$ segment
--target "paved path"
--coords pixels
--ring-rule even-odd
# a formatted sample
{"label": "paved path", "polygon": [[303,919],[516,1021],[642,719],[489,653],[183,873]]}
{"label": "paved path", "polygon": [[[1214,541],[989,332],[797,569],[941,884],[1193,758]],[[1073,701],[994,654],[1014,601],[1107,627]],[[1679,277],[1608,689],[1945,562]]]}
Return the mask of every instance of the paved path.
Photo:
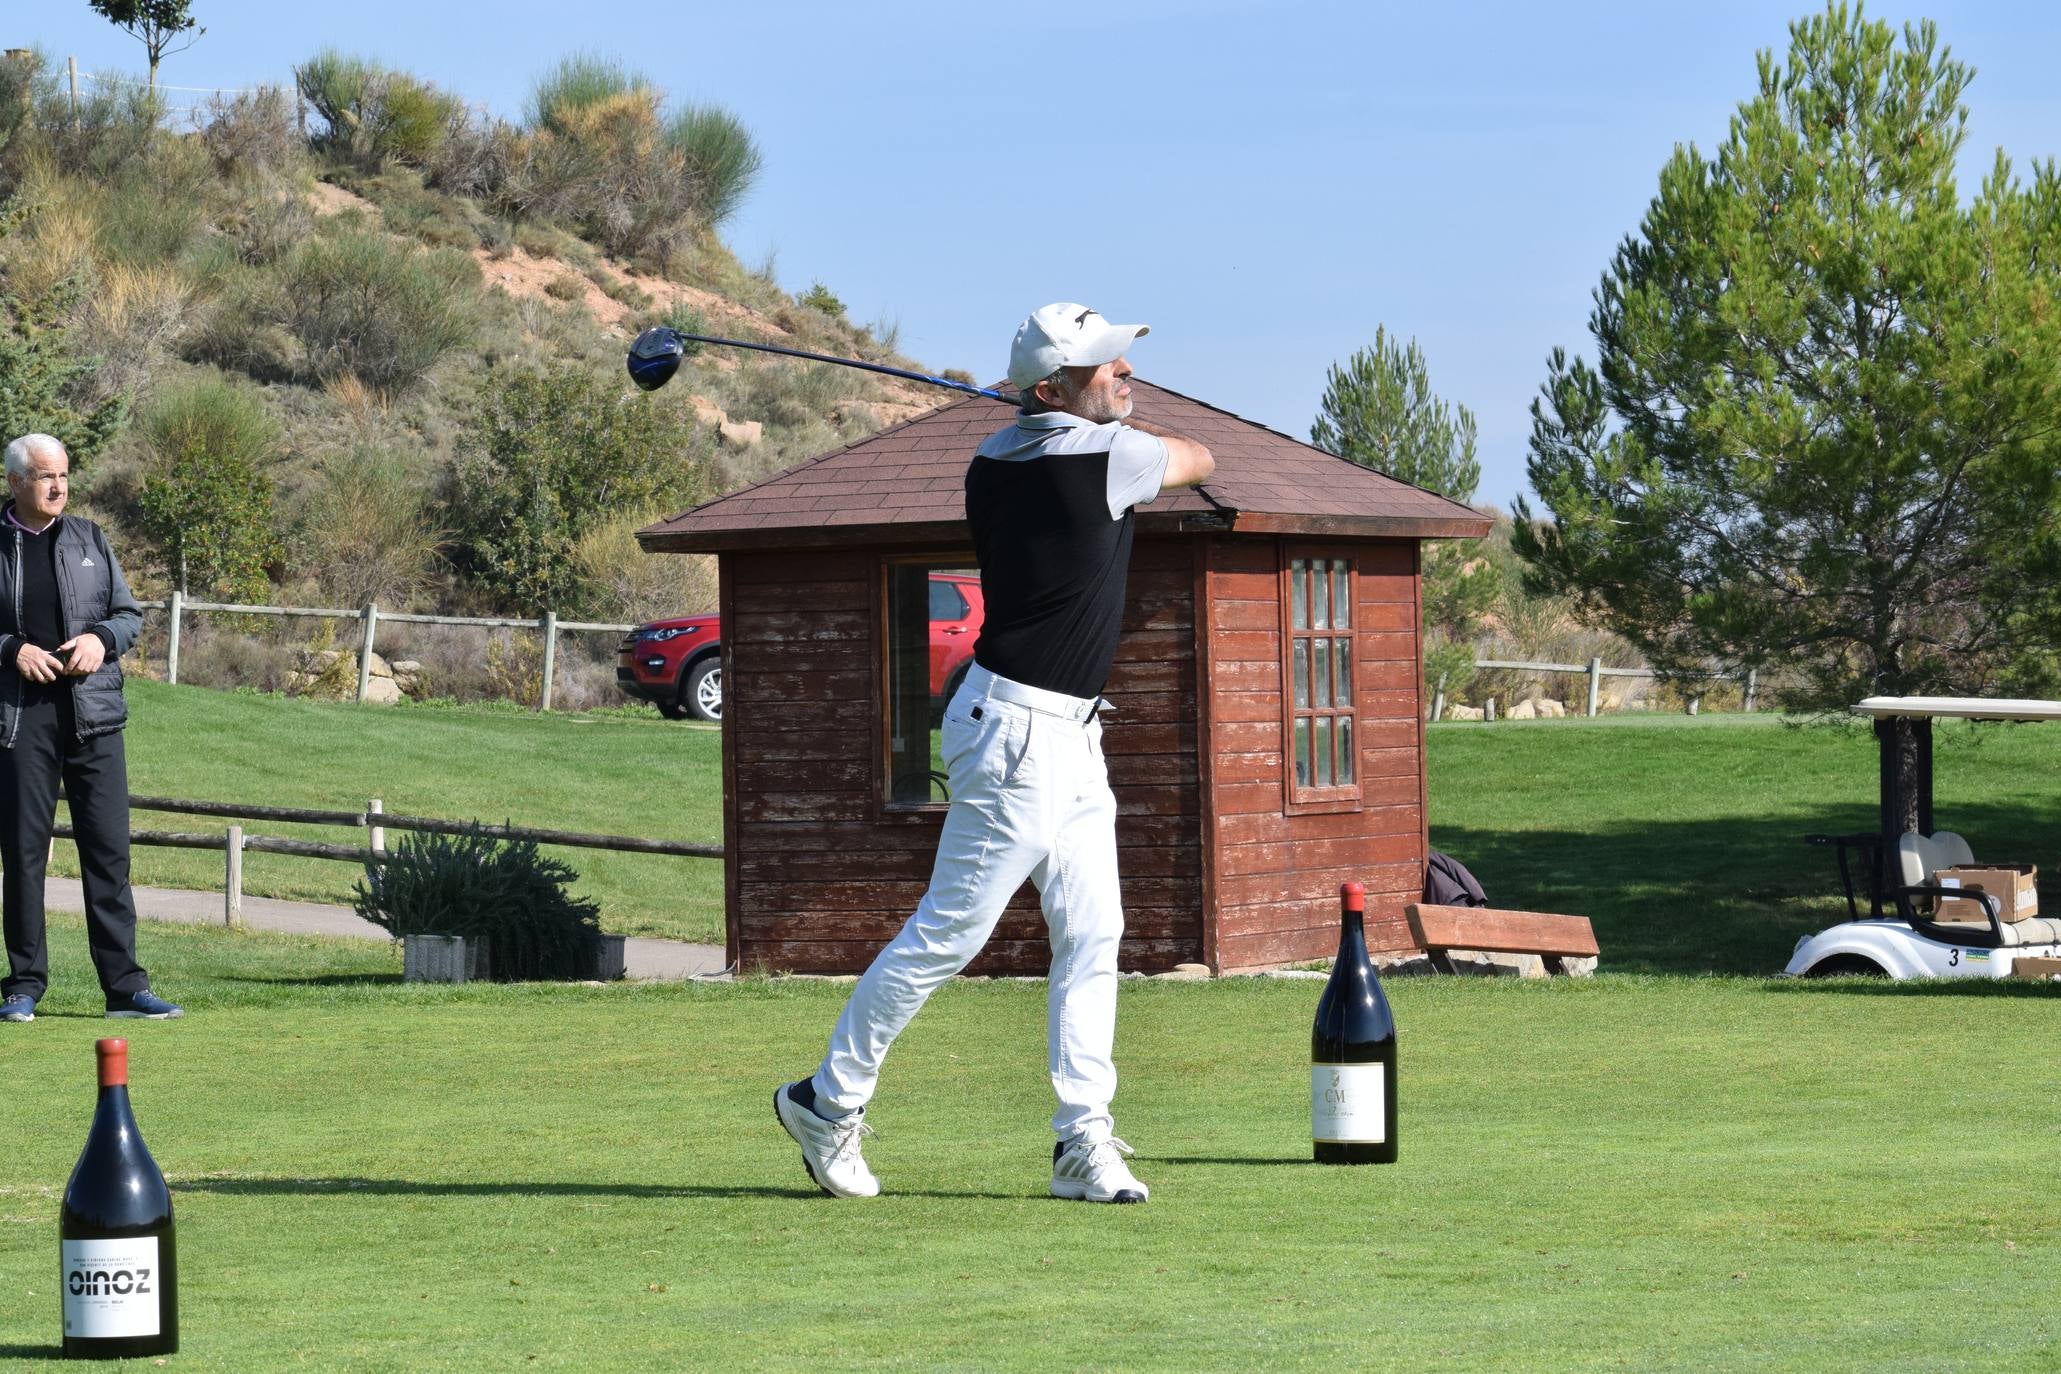
{"label": "paved path", "polygon": [[[260,929],[346,938],[389,939],[385,931],[361,918],[349,907],[246,896],[242,900],[242,919],[247,926]],[[640,937],[630,937],[625,944],[626,975],[631,979],[675,980],[721,974],[725,967],[722,947]],[[222,893],[138,887],[132,889],[141,919],[218,925],[224,920],[224,899]],[[83,895],[79,881],[51,875],[46,882],[46,904],[49,909],[84,913]]]}

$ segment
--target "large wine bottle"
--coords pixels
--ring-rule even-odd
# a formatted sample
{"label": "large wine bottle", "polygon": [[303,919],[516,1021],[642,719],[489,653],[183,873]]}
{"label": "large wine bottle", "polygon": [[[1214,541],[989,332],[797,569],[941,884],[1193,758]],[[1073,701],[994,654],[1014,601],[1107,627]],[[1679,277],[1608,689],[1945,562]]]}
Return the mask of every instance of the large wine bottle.
{"label": "large wine bottle", "polygon": [[171,1200],[164,1178],[141,1138],[129,1104],[126,1039],[98,1040],[99,1098],[90,1133],[64,1193],[60,1222],[63,1349],[66,1357],[113,1358],[173,1353],[178,1349],[175,1236]]}
{"label": "large wine bottle", "polygon": [[1396,1103],[1396,1042],[1393,1016],[1367,952],[1364,928],[1364,886],[1356,881],[1342,886],[1342,926],[1339,950],[1316,1013],[1312,1037],[1312,1114],[1314,1159],[1321,1163],[1388,1163],[1397,1160]]}

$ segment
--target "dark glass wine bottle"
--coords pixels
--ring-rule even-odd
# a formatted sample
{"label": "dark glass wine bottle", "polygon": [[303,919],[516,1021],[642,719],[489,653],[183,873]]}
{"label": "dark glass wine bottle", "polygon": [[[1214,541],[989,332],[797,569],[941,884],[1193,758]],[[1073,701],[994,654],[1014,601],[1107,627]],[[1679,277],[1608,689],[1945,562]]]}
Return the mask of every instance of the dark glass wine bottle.
{"label": "dark glass wine bottle", "polygon": [[177,1351],[176,1251],[171,1199],[164,1178],[143,1142],[131,1110],[128,1093],[127,1042],[123,1039],[98,1040],[99,1098],[91,1129],[63,1196],[60,1226],[64,1355],[70,1358],[114,1358],[165,1354]]}
{"label": "dark glass wine bottle", "polygon": [[1396,1037],[1393,1017],[1367,951],[1364,928],[1364,886],[1356,881],[1342,885],[1342,926],[1339,950],[1316,1013],[1312,1037],[1312,1115],[1314,1160],[1321,1163],[1389,1163],[1397,1160],[1396,1073]]}

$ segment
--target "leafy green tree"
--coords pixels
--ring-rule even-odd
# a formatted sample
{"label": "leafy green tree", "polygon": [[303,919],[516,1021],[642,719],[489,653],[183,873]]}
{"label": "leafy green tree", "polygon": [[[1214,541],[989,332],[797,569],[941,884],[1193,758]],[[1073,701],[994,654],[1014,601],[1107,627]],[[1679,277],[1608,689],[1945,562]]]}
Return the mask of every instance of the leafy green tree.
{"label": "leafy green tree", "polygon": [[[207,32],[190,14],[191,0],[87,0],[93,10],[143,43],[148,57],[148,86],[154,91],[157,72],[163,55],[188,49]],[[171,46],[183,33],[192,35],[176,48]]]}
{"label": "leafy green tree", "polygon": [[[75,356],[66,345],[64,325],[83,289],[77,279],[67,279],[31,297],[19,295],[4,266],[0,266],[0,445],[26,433],[49,433],[63,442],[74,464],[81,465],[102,449],[119,430],[126,416],[126,402],[121,396],[109,397],[88,410],[80,410],[73,401],[82,381],[97,369],[97,361]],[[33,212],[27,204],[11,202],[0,208],[0,242],[13,233]]]}
{"label": "leafy green tree", "polygon": [[596,526],[626,510],[683,509],[706,492],[707,446],[690,416],[671,398],[634,392],[617,379],[571,363],[544,370],[518,366],[491,373],[467,416],[443,498],[459,564],[501,602],[531,612],[581,609],[588,591],[579,556],[582,538]]}
{"label": "leafy green tree", "polygon": [[[1373,346],[1356,352],[1343,367],[1333,364],[1312,433],[1312,444],[1352,461],[1464,504],[1472,500],[1480,478],[1474,414],[1465,406],[1451,406],[1433,391],[1422,349],[1414,340],[1402,346],[1379,326]],[[1503,584],[1495,565],[1474,556],[1471,547],[1442,542],[1425,544],[1422,583],[1423,617],[1428,633],[1424,667],[1427,683],[1443,682],[1449,695],[1458,696],[1474,673],[1474,641]]]}
{"label": "leafy green tree", "polygon": [[138,423],[149,458],[138,496],[140,522],[174,585],[184,592],[203,591],[232,601],[261,602],[269,585],[267,569],[281,554],[273,517],[273,487],[267,468],[278,452],[279,432],[253,393],[216,375],[201,375],[162,392]]}
{"label": "leafy green tree", "polygon": [[1529,477],[1554,521],[1535,524],[1521,501],[1515,535],[1533,586],[1573,597],[1586,618],[1620,633],[1666,672],[1727,664],[1791,668],[1788,706],[1833,709],[1869,694],[1982,693],[2023,662],[2055,591],[2061,381],[2061,180],[2050,162],[2021,185],[2001,152],[1974,198],[1964,204],[1954,184],[1971,69],[1952,60],[1929,22],[1892,31],[1840,2],[1791,26],[1787,61],[1761,53],[1757,94],[1740,107],[1713,159],[1678,146],[1639,230],[1622,244],[1601,283],[1590,323],[1599,366],[1553,351],[1533,416]]}

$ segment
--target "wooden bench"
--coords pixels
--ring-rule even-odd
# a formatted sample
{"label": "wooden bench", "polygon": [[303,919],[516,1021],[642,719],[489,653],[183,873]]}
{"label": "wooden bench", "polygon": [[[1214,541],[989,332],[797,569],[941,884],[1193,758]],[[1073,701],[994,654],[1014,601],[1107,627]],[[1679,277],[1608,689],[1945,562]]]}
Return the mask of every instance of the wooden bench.
{"label": "wooden bench", "polygon": [[1567,972],[1566,959],[1598,957],[1599,950],[1589,919],[1582,916],[1415,903],[1406,906],[1406,917],[1415,940],[1442,972],[1455,971],[1447,951],[1456,949],[1496,953],[1531,954],[1543,957],[1549,972]]}

